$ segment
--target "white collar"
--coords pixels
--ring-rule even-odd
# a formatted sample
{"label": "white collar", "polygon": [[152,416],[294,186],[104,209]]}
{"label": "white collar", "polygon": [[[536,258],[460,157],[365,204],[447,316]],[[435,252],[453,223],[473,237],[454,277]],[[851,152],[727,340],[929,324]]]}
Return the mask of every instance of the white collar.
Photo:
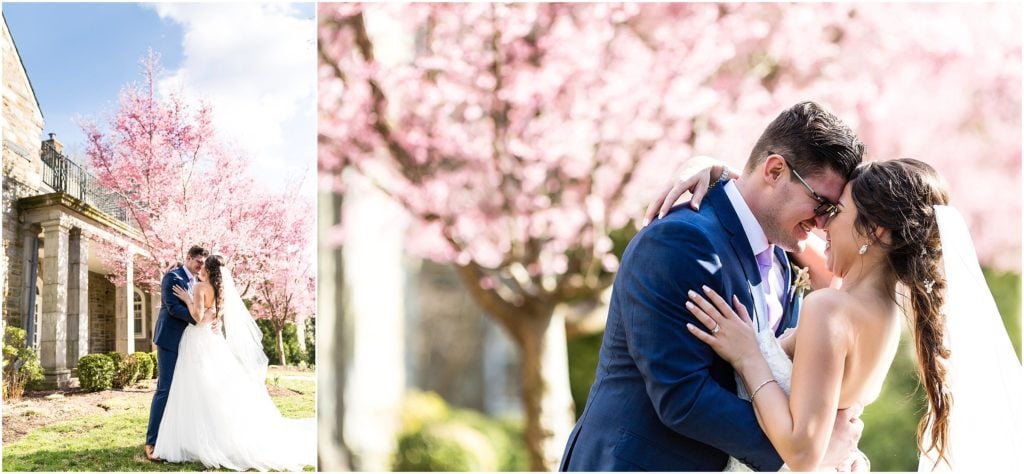
{"label": "white collar", "polygon": [[750,210],[734,181],[731,180],[724,184],[724,189],[731,204],[736,212],[751,248],[755,256],[769,248],[769,243],[762,227]]}
{"label": "white collar", "polygon": [[190,281],[190,282],[196,279],[194,274],[190,271],[186,265],[182,265],[182,267],[188,277]]}

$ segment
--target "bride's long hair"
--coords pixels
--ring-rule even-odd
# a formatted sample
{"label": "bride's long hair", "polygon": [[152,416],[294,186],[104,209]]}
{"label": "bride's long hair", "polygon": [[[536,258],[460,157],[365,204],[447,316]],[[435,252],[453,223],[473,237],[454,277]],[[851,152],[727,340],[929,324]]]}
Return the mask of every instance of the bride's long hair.
{"label": "bride's long hair", "polygon": [[225,263],[224,258],[219,255],[210,255],[205,261],[204,265],[209,277],[209,284],[212,285],[214,297],[215,317],[220,318],[222,315],[224,286],[223,279],[221,272],[221,268]]}
{"label": "bride's long hair", "polygon": [[946,384],[946,368],[942,360],[949,358],[950,353],[944,342],[945,322],[943,307],[945,301],[946,283],[943,273],[941,242],[933,206],[949,204],[948,192],[935,170],[926,163],[910,158],[865,163],[853,173],[851,194],[859,215],[854,224],[863,235],[873,235],[876,228],[888,229],[892,235],[889,242],[875,241],[886,251],[890,274],[908,290],[912,311],[903,311],[911,318],[919,371],[929,404],[927,413],[920,421],[917,432],[918,448],[924,453],[924,437],[928,436],[929,450],[935,448],[940,458],[949,462],[946,453],[949,436],[949,417],[953,401]]}

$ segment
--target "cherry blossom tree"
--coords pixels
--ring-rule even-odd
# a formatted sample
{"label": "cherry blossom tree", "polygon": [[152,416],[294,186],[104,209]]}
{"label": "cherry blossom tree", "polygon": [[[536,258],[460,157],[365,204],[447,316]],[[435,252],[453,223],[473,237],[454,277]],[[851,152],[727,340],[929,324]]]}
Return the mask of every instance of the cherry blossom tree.
{"label": "cherry blossom tree", "polygon": [[302,199],[296,187],[286,193],[292,199],[278,199],[263,207],[263,212],[270,216],[269,223],[253,238],[257,240],[254,244],[263,250],[253,269],[256,275],[251,284],[252,314],[258,319],[267,319],[275,333],[276,349],[282,364],[287,364],[284,347],[283,332],[287,325],[315,314],[316,292],[314,273],[315,268],[309,253],[310,242],[316,232],[313,226],[312,203],[307,199]]}
{"label": "cherry blossom tree", "polygon": [[[160,68],[158,55],[152,53],[142,61],[142,83],[131,83],[121,90],[119,107],[112,113],[105,129],[93,122],[82,124],[87,137],[86,156],[100,186],[123,197],[121,204],[141,235],[138,252],[134,254],[135,277],[139,284],[157,286],[163,274],[177,262],[181,262],[190,245],[199,244],[229,256],[253,253],[245,245],[245,235],[260,227],[262,216],[253,193],[254,183],[245,171],[245,160],[230,150],[219,137],[212,123],[212,110],[203,103],[194,108],[177,94],[161,97],[156,89]],[[107,263],[113,267],[112,277],[124,279],[126,251],[107,243],[105,250]]]}
{"label": "cherry blossom tree", "polygon": [[403,205],[416,221],[410,233],[409,252],[453,265],[474,300],[513,337],[521,360],[527,446],[533,470],[552,470],[561,455],[573,417],[565,363],[565,329],[558,305],[593,299],[612,284],[622,244],[632,236],[650,198],[669,181],[685,158],[699,154],[718,156],[739,169],[765,125],[784,108],[806,99],[822,102],[862,135],[874,160],[914,155],[931,163],[948,179],[956,203],[973,222],[980,254],[989,266],[1019,269],[1020,199],[992,199],[977,190],[996,188],[1020,196],[1020,8],[1014,5],[544,4],[506,4],[374,6],[320,4],[320,168],[327,187],[337,187],[344,169],[354,168]]}
{"label": "cherry blossom tree", "polygon": [[298,193],[298,187],[280,194],[264,191],[250,175],[246,155],[230,146],[213,125],[211,108],[204,104],[190,104],[179,94],[162,95],[156,90],[161,71],[158,55],[151,52],[141,63],[143,81],[126,85],[120,93],[119,104],[103,127],[93,121],[82,124],[87,136],[86,156],[100,186],[121,197],[127,215],[134,223],[140,237],[131,253],[115,243],[101,241],[98,249],[116,283],[123,284],[126,274],[126,255],[131,254],[136,283],[157,289],[164,272],[181,262],[192,245],[198,244],[227,259],[242,296],[250,300],[256,293],[277,295],[273,285],[288,283],[274,279],[279,257],[298,261],[294,256],[298,248],[307,248],[311,234],[312,208]]}

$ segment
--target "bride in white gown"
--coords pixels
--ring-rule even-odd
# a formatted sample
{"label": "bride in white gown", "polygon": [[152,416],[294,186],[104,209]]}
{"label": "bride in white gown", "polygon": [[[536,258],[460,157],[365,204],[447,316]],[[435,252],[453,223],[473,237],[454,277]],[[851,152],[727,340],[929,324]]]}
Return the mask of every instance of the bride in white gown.
{"label": "bride in white gown", "polygon": [[[174,293],[187,303],[196,324],[187,327],[180,342],[178,360],[154,451],[155,456],[171,462],[197,461],[210,468],[226,468],[241,471],[252,469],[263,471],[272,470],[297,471],[316,464],[316,433],[315,418],[289,419],[282,416],[270,397],[265,385],[267,361],[262,348],[262,334],[240,297],[222,257],[210,256],[199,274],[202,282],[195,285],[192,296],[177,286]],[[212,330],[210,326],[217,317],[222,318],[224,334]]]}

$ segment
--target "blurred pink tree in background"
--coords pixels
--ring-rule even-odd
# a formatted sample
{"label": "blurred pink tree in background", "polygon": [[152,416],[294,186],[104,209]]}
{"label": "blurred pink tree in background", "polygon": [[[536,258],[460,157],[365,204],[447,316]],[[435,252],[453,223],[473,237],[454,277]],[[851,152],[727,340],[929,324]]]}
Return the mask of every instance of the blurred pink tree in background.
{"label": "blurred pink tree in background", "polygon": [[[135,253],[108,242],[101,242],[102,259],[111,269],[110,277],[123,283],[127,273],[126,255],[133,255],[134,282],[157,290],[163,274],[183,258],[190,247],[197,244],[226,257],[243,297],[252,297],[251,287],[265,293],[286,269],[291,276],[303,260],[294,255],[305,253],[312,234],[312,206],[298,195],[298,187],[279,195],[262,190],[249,171],[247,157],[229,147],[212,124],[212,111],[205,103],[194,107],[176,93],[161,97],[156,88],[161,71],[158,55],[151,54],[142,60],[142,82],[129,84],[122,89],[118,107],[111,115],[105,128],[93,122],[82,124],[88,139],[86,153],[90,167],[102,186],[124,197],[123,205],[142,238]],[[307,263],[305,269],[308,279],[314,274]],[[266,317],[268,313],[254,310],[254,315]],[[308,304],[303,303],[302,310],[312,314]]]}
{"label": "blurred pink tree in background", "polygon": [[[841,117],[868,143],[870,160],[910,156],[932,163],[949,181],[955,204],[969,217],[983,264],[1000,269],[1020,270],[1020,6],[1006,4],[882,5],[675,4],[661,5],[516,4],[372,6],[320,4],[319,162],[324,185],[339,192],[342,170],[355,168],[403,206],[416,220],[409,237],[409,252],[453,265],[476,302],[512,336],[521,358],[527,448],[535,471],[555,468],[573,419],[565,363],[564,323],[554,310],[559,304],[594,298],[611,284],[617,267],[616,248],[632,236],[646,204],[690,156],[707,153],[740,168],[765,125],[781,110],[801,100],[817,100]],[[406,50],[386,55],[382,45],[402,44],[401,33],[409,41]],[[398,21],[398,31],[377,27],[380,17]]]}
{"label": "blurred pink tree in background", "polygon": [[251,269],[255,275],[250,283],[251,311],[255,318],[268,320],[275,335],[277,353],[282,364],[287,365],[284,343],[283,332],[286,326],[315,313],[316,304],[315,267],[308,249],[315,234],[312,204],[309,200],[300,197],[297,186],[281,198],[268,202],[262,211],[269,217],[260,232],[249,236],[254,240],[248,244],[261,250],[258,258],[252,260]]}

